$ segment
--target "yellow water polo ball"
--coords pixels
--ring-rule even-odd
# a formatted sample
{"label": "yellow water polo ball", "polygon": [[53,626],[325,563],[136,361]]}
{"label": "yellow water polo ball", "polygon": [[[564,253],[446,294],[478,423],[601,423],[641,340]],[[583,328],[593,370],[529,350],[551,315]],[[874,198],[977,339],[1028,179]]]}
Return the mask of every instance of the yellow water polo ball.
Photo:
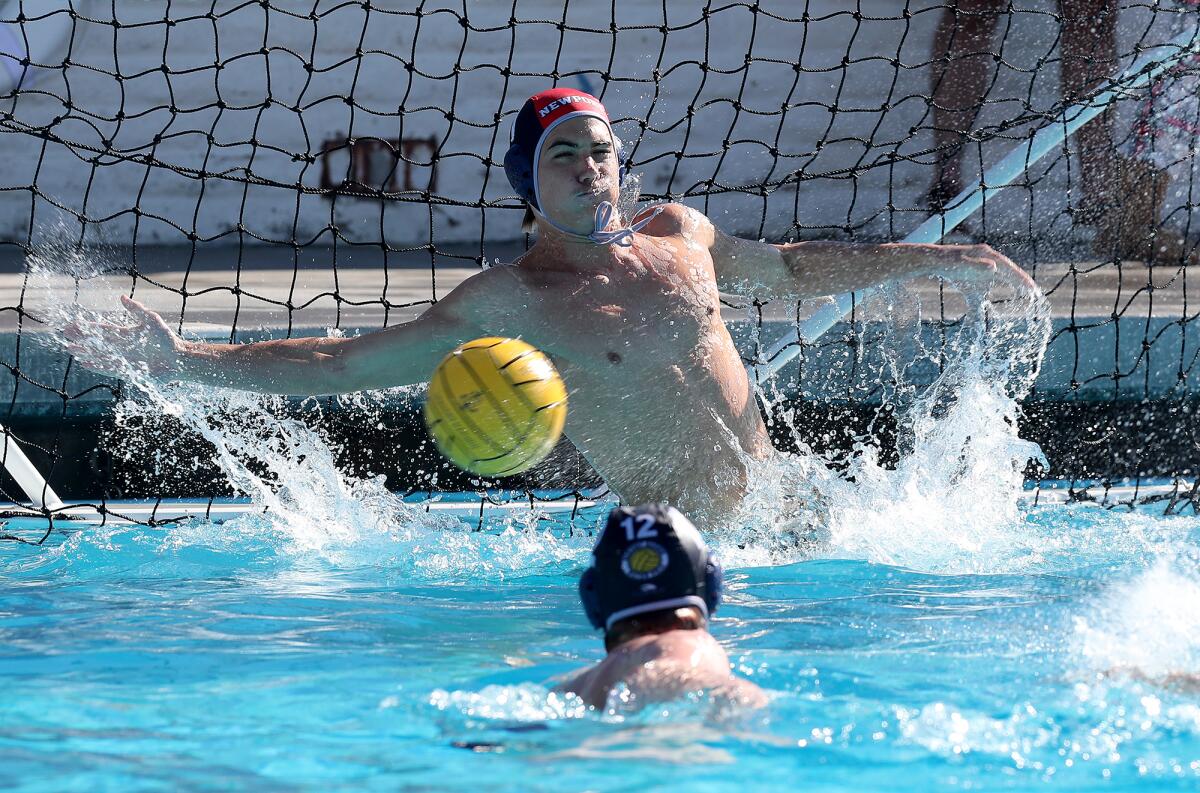
{"label": "yellow water polo ball", "polygon": [[519,339],[488,337],[464,343],[444,358],[433,373],[423,411],[426,425],[439,451],[458,467],[477,475],[493,477],[522,473],[545,458],[560,438],[567,413],[567,389],[547,355]]}

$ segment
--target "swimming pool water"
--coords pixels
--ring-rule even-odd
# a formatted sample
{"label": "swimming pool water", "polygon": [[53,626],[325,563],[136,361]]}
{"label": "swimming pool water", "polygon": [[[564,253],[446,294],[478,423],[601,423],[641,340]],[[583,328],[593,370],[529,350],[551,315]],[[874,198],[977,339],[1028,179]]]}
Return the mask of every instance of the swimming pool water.
{"label": "swimming pool water", "polygon": [[770,692],[771,704],[757,713],[716,712],[702,697],[631,713],[615,700],[609,712],[595,712],[547,689],[553,678],[601,658],[601,641],[586,625],[574,589],[592,540],[517,529],[488,535],[442,526],[378,536],[318,552],[251,518],[223,526],[89,528],[55,534],[43,548],[0,542],[0,787],[7,790],[400,789],[425,790],[622,790],[687,785],[689,789],[926,790],[945,785],[976,789],[1195,789],[1200,777],[1200,516],[1167,517],[1082,505],[1025,506],[1008,533],[1021,552],[992,562],[995,550],[911,557],[909,565],[889,564],[829,544],[748,567],[744,550],[715,538],[729,570],[728,597],[712,628],[738,669]]}

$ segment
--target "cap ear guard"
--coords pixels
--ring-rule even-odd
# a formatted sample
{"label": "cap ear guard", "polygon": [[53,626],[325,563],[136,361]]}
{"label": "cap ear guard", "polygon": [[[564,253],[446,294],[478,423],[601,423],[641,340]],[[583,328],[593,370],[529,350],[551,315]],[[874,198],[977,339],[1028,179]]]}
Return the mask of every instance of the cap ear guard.
{"label": "cap ear guard", "polygon": [[537,209],[533,181],[532,165],[518,142],[512,142],[504,158],[504,168],[510,184],[522,199]]}
{"label": "cap ear guard", "polygon": [[723,568],[719,560],[710,554],[707,560],[705,570],[705,587],[704,596],[709,620],[713,617],[722,599],[724,582],[723,577]]}
{"label": "cap ear guard", "polygon": [[580,597],[586,616],[593,628],[602,630],[605,626],[605,617],[600,607],[595,587],[595,566],[589,566],[584,572],[580,579],[579,586]]}

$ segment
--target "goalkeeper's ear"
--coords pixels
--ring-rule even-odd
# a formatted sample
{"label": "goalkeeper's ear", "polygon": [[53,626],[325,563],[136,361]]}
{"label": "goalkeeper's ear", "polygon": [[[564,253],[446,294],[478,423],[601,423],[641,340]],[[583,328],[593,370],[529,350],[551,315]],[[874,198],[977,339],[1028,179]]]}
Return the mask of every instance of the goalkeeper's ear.
{"label": "goalkeeper's ear", "polygon": [[536,223],[534,214],[531,206],[527,202],[525,205],[525,213],[522,221],[521,228],[522,232],[526,234],[533,234],[536,229]]}

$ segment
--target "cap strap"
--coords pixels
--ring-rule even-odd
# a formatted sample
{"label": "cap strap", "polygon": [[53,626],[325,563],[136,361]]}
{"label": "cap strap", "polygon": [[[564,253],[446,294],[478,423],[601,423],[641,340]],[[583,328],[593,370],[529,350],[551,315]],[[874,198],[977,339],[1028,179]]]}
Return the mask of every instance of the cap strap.
{"label": "cap strap", "polygon": [[665,599],[641,604],[614,612],[607,617],[605,623],[605,630],[610,630],[616,622],[640,614],[674,608],[695,607],[701,611],[706,620],[709,616],[708,609],[704,599],[696,595],[686,595],[681,597]]}
{"label": "cap strap", "polygon": [[627,227],[611,230],[605,230],[613,215],[613,205],[607,201],[601,201],[597,207],[594,219],[594,230],[585,236],[562,226],[535,207],[530,206],[533,212],[554,228],[568,236],[581,240],[587,240],[599,245],[616,244],[622,247],[631,247],[633,235],[647,224],[663,210],[664,206],[655,206],[649,216]]}
{"label": "cap strap", "polygon": [[662,211],[663,207],[659,206],[655,207],[649,216],[629,226],[613,230],[606,230],[612,218],[614,211],[613,205],[608,201],[601,201],[596,209],[594,221],[594,230],[587,238],[600,245],[613,244],[623,247],[631,247],[634,234],[648,224]]}

